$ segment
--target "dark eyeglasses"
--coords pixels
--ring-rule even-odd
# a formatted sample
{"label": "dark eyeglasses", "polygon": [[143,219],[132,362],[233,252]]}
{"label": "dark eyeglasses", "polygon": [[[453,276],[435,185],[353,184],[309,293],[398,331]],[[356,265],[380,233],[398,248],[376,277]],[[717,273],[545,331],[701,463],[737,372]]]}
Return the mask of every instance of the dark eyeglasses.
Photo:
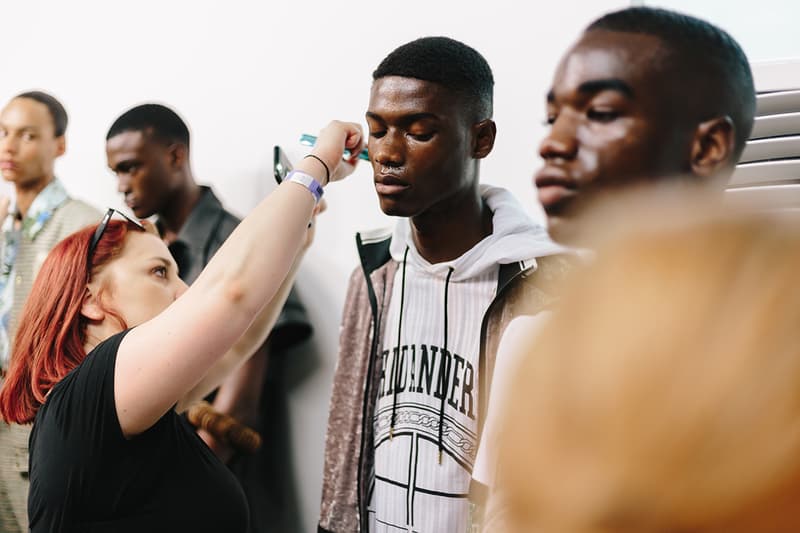
{"label": "dark eyeglasses", "polygon": [[108,225],[108,224],[115,212],[131,223],[135,225],[142,230],[145,231],[145,227],[139,222],[130,218],[122,212],[114,208],[109,208],[103,217],[96,229],[90,242],[88,250],[87,259],[88,271],[91,272],[91,261],[94,253]]}

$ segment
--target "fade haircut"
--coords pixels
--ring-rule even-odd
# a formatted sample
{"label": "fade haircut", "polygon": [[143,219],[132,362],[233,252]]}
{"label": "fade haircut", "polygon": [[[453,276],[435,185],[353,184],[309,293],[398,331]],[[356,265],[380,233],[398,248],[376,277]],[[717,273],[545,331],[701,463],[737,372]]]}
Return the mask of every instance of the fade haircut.
{"label": "fade haircut", "polygon": [[62,137],[66,132],[68,121],[68,116],[66,111],[62,104],[57,99],[51,95],[41,91],[28,91],[18,95],[14,98],[25,98],[33,100],[46,106],[54,124],[54,133],[55,137]]}
{"label": "fade haircut", "polygon": [[657,37],[663,45],[666,56],[657,63],[671,79],[665,80],[673,85],[671,92],[681,103],[699,101],[688,109],[701,121],[718,116],[730,116],[735,128],[735,159],[739,158],[752,129],[755,110],[755,89],[751,71],[746,55],[738,43],[724,30],[706,21],[685,14],[663,9],[644,7],[632,7],[607,14],[589,25],[586,31],[597,30],[645,34]]}
{"label": "fade haircut", "polygon": [[149,103],[134,107],[122,114],[112,125],[107,133],[106,140],[125,132],[132,131],[144,132],[166,143],[182,143],[188,148],[190,144],[190,134],[186,124],[177,113],[165,106],[158,104]]}
{"label": "fade haircut", "polygon": [[491,69],[486,60],[479,52],[462,42],[446,37],[423,37],[402,45],[394,50],[384,59],[373,73],[373,80],[391,76],[407,77],[435,83],[466,97],[468,104],[478,121],[492,117],[493,91],[494,81]]}

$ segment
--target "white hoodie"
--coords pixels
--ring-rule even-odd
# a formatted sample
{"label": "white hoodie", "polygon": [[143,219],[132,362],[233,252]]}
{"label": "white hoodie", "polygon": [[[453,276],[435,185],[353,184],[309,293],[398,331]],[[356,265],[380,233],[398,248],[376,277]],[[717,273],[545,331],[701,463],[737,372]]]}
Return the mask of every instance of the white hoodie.
{"label": "white hoodie", "polygon": [[545,229],[531,220],[510,192],[496,187],[482,186],[480,193],[493,213],[493,232],[460,257],[445,263],[431,264],[419,255],[414,245],[408,218],[400,220],[396,226],[390,247],[392,257],[400,263],[387,316],[381,355],[381,375],[376,409],[373,419],[375,430],[375,473],[369,505],[371,531],[465,531],[469,520],[467,495],[477,448],[477,395],[480,330],[483,315],[496,294],[499,265],[520,262],[526,267],[535,265],[535,258],[562,252],[563,248],[550,241]]}

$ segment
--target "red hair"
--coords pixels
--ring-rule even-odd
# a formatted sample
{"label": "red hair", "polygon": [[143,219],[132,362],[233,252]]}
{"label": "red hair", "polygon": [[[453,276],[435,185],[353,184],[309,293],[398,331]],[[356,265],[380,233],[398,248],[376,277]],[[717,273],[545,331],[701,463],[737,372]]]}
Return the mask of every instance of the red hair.
{"label": "red hair", "polygon": [[108,224],[94,252],[90,272],[87,259],[89,244],[97,226],[89,226],[70,235],[55,246],[47,256],[34,282],[20,317],[8,372],[0,394],[0,415],[6,422],[22,424],[32,422],[47,393],[86,358],[85,348],[87,320],[81,313],[88,279],[121,252],[127,232],[137,227],[127,222],[112,220]]}

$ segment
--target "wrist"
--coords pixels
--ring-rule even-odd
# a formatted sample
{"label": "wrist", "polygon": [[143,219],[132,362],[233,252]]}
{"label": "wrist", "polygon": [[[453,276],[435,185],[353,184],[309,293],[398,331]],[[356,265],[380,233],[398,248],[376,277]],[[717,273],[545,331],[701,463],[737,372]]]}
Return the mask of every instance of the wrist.
{"label": "wrist", "polygon": [[324,160],[324,159],[317,155],[312,153],[305,155],[303,161],[308,160],[314,162],[323,168],[325,173],[325,181],[317,180],[324,186],[330,183],[331,176],[330,167]]}
{"label": "wrist", "polygon": [[292,170],[286,177],[285,181],[293,182],[306,188],[312,195],[314,197],[315,203],[319,203],[324,193],[323,187],[317,179],[316,177],[302,170]]}

